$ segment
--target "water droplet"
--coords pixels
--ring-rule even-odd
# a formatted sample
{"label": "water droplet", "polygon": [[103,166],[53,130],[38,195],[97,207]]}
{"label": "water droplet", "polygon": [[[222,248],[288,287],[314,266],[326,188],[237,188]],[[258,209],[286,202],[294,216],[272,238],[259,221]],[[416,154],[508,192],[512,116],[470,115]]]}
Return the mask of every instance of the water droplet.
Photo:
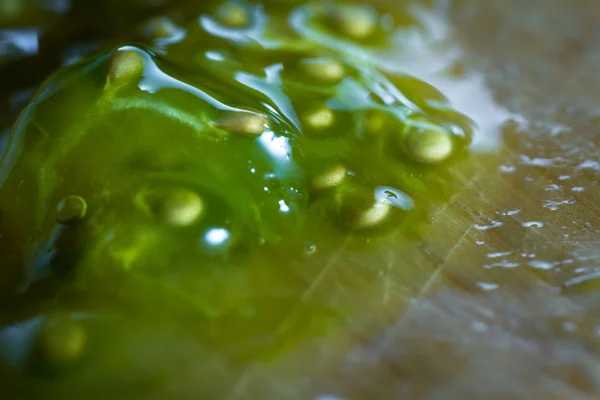
{"label": "water droplet", "polygon": [[561,187],[559,185],[555,184],[552,184],[547,186],[543,189],[546,191],[555,191],[560,190]]}
{"label": "water droplet", "polygon": [[304,250],[304,254],[308,256],[311,255],[315,254],[317,250],[317,246],[313,243],[308,242],[308,243],[305,244]]}
{"label": "water droplet", "polygon": [[534,261],[531,261],[529,264],[532,268],[542,270],[550,270],[555,267],[553,263],[537,260]]}
{"label": "water droplet", "polygon": [[478,230],[481,231],[485,231],[503,226],[504,225],[503,222],[495,221],[490,221],[490,224],[486,225],[478,224],[474,224],[473,227]]}
{"label": "water droplet", "polygon": [[522,223],[522,226],[526,228],[531,228],[529,227],[536,228],[540,228],[544,227],[544,223],[537,221],[529,221],[531,222],[526,222]]}
{"label": "water droplet", "polygon": [[570,205],[575,204],[575,201],[571,199],[567,199],[569,200],[556,201],[546,200],[543,201],[543,207],[548,209],[552,211],[557,211],[561,206],[566,205]]}
{"label": "water droplet", "polygon": [[499,284],[486,282],[477,282],[476,285],[485,291],[491,291],[495,290],[499,288]]}
{"label": "water droplet", "polygon": [[482,333],[487,332],[488,328],[487,324],[483,323],[485,322],[477,321],[473,321],[471,324],[471,330],[478,333]]}
{"label": "water droplet", "polygon": [[568,160],[562,157],[546,158],[539,157],[533,158],[525,155],[521,155],[520,160],[521,164],[529,166],[540,167],[554,168],[561,167],[568,165]]}
{"label": "water droplet", "polygon": [[519,209],[515,209],[513,210],[509,210],[501,212],[500,215],[505,216],[513,216],[518,214],[522,211]]}
{"label": "water droplet", "polygon": [[563,285],[563,286],[567,288],[569,287],[578,285],[583,283],[586,282],[600,278],[600,271],[596,271],[581,276],[575,277],[566,281]]}
{"label": "water droplet", "polygon": [[492,259],[497,258],[505,257],[513,253],[511,252],[513,251],[508,251],[506,252],[499,252],[491,253],[487,254],[487,257]]}
{"label": "water droplet", "polygon": [[579,171],[587,169],[595,170],[596,171],[600,171],[600,162],[592,160],[586,160],[577,167],[576,170]]}
{"label": "water droplet", "polygon": [[506,174],[513,173],[517,170],[516,169],[514,166],[510,165],[502,165],[499,167],[499,171]]}
{"label": "water droplet", "polygon": [[569,332],[575,332],[577,329],[577,324],[571,321],[567,321],[563,323],[563,327],[564,331]]}
{"label": "water droplet", "polygon": [[380,186],[375,189],[375,196],[376,200],[389,204],[395,207],[407,211],[411,211],[414,207],[414,202],[412,198],[403,192],[399,190],[392,187],[384,186]]}
{"label": "water droplet", "polygon": [[508,260],[503,260],[501,261],[496,263],[485,265],[484,266],[485,269],[501,268],[508,269],[512,269],[520,266],[520,264],[518,263],[512,262]]}

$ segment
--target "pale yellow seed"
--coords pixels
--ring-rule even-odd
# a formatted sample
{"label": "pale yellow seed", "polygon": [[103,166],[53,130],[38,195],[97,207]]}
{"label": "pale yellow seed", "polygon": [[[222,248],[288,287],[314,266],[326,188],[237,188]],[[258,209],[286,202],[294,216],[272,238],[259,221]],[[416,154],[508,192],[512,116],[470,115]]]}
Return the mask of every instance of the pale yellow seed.
{"label": "pale yellow seed", "polygon": [[416,162],[424,164],[433,164],[442,162],[451,156],[453,149],[453,143],[450,134],[441,128],[427,128],[423,129],[415,128],[411,128],[406,133],[403,139],[404,148],[408,156]]}
{"label": "pale yellow seed", "polygon": [[300,65],[301,71],[309,77],[313,79],[330,82],[337,82],[344,78],[345,74],[345,69],[343,65],[333,60],[304,60]]}
{"label": "pale yellow seed", "polygon": [[247,26],[250,21],[250,17],[247,8],[241,5],[237,4],[226,4],[218,10],[216,15],[219,22],[224,25],[234,28],[242,28]]}
{"label": "pale yellow seed", "polygon": [[338,186],[342,184],[346,176],[347,171],[345,167],[341,164],[333,167],[329,169],[324,173],[315,177],[312,181],[312,187],[317,190],[324,190],[333,188]]}
{"label": "pale yellow seed", "polygon": [[106,83],[107,87],[118,87],[127,84],[139,81],[143,75],[144,67],[144,57],[138,52],[131,50],[122,50],[112,54],[109,64],[109,69]]}
{"label": "pale yellow seed", "polygon": [[38,332],[35,345],[37,353],[43,358],[43,361],[56,365],[65,365],[75,360],[82,354],[86,344],[86,334],[81,324],[67,316],[49,316],[43,323]]}
{"label": "pale yellow seed", "polygon": [[154,203],[152,210],[154,215],[165,223],[176,226],[188,226],[194,223],[200,217],[204,210],[204,205],[201,198],[195,192],[185,189],[177,189],[165,193],[159,196]]}
{"label": "pale yellow seed", "polygon": [[388,217],[392,210],[392,206],[385,202],[376,202],[373,206],[367,209],[358,212],[354,219],[353,224],[356,229],[367,229],[372,228],[382,223]]}
{"label": "pale yellow seed", "polygon": [[173,22],[166,18],[156,18],[149,21],[146,26],[145,32],[145,36],[150,39],[162,39],[169,38],[174,35],[177,31],[177,26]]}
{"label": "pale yellow seed", "polygon": [[374,112],[367,115],[367,120],[365,124],[365,133],[369,135],[373,135],[377,134],[382,131],[385,127],[387,121],[386,117],[383,113],[379,112]]}
{"label": "pale yellow seed", "polygon": [[362,40],[366,39],[374,33],[377,25],[377,18],[371,10],[360,7],[345,7],[336,11],[333,15],[333,21],[338,31],[344,36],[357,40]]}
{"label": "pale yellow seed", "polygon": [[216,126],[231,133],[242,134],[253,136],[259,136],[264,132],[268,124],[267,118],[265,116],[248,112],[225,112],[217,118],[215,122]]}
{"label": "pale yellow seed", "polygon": [[321,107],[307,112],[303,118],[304,122],[309,128],[317,130],[323,130],[329,128],[334,124],[335,118],[334,114],[329,108],[325,107]]}
{"label": "pale yellow seed", "polygon": [[82,197],[78,196],[68,196],[61,200],[57,206],[56,213],[56,219],[58,223],[63,224],[68,224],[80,220],[84,218],[87,211],[87,203]]}

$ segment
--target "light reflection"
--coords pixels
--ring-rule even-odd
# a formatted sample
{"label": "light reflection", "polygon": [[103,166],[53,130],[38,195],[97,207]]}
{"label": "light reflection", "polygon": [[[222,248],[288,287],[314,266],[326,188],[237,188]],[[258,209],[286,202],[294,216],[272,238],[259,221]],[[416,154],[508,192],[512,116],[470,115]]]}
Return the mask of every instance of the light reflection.
{"label": "light reflection", "polygon": [[280,200],[279,203],[280,207],[280,211],[284,213],[288,213],[290,210],[289,206],[286,204],[284,200]]}
{"label": "light reflection", "polygon": [[415,205],[413,199],[409,196],[403,192],[399,190],[392,187],[384,186],[380,186],[375,189],[375,199],[378,201],[389,204],[397,208],[407,211],[409,211],[413,209]]}
{"label": "light reflection", "polygon": [[13,29],[9,30],[0,30],[0,53],[5,54],[10,54],[16,52],[23,55],[34,55],[38,53],[39,49],[39,32],[35,29]]}
{"label": "light reflection", "polygon": [[[281,179],[294,176],[297,174],[296,168],[297,168],[292,157],[292,149],[289,138],[282,136],[278,136],[272,131],[268,130],[259,137],[257,141],[259,145],[271,159],[271,163],[275,171],[271,176],[265,176],[265,179],[270,179],[274,178]],[[265,186],[264,190],[269,193],[269,188]]]}
{"label": "light reflection", "polygon": [[552,263],[547,262],[538,260],[534,260],[529,263],[529,266],[535,269],[542,270],[550,270],[554,268],[554,264]]}
{"label": "light reflection", "polygon": [[271,100],[279,109],[288,120],[292,122],[297,129],[300,129],[300,123],[293,106],[287,96],[280,88],[276,81],[274,84],[273,70],[269,70],[270,72],[266,79],[258,77],[248,73],[239,71],[235,73],[234,79],[242,84],[263,94]]}
{"label": "light reflection", "polygon": [[230,232],[226,229],[222,228],[212,228],[206,232],[204,238],[205,242],[211,246],[216,247],[222,246],[229,240],[231,236]]}
{"label": "light reflection", "polygon": [[565,288],[569,288],[569,287],[578,285],[583,284],[589,281],[600,279],[600,271],[596,271],[584,275],[575,277],[566,281],[563,285]]}
{"label": "light reflection", "polygon": [[150,55],[134,47],[126,46],[119,49],[119,51],[129,50],[138,52],[144,57],[145,67],[143,77],[138,86],[142,90],[154,95],[158,90],[168,88],[181,90],[191,94],[218,108],[229,111],[235,111],[237,110],[224,104],[209,95],[203,91],[193,86],[174,78],[161,70],[151,57]]}
{"label": "light reflection", "polygon": [[540,228],[544,227],[544,223],[543,222],[535,221],[529,221],[531,222],[526,222],[522,223],[522,226],[526,228],[530,228],[531,227],[536,228]]}
{"label": "light reflection", "polygon": [[216,61],[221,62],[226,60],[225,56],[221,53],[217,51],[207,51],[205,54],[206,58],[212,61]]}
{"label": "light reflection", "polygon": [[499,288],[499,285],[495,283],[483,282],[477,282],[476,285],[485,291],[491,291],[495,290]]}
{"label": "light reflection", "polygon": [[481,231],[485,231],[503,226],[504,224],[503,222],[495,221],[490,221],[490,224],[486,225],[480,224],[474,224],[473,226],[476,230]]}
{"label": "light reflection", "polygon": [[163,38],[156,39],[156,44],[159,46],[167,46],[172,45],[178,43],[182,41],[186,38],[187,34],[187,30],[177,26],[174,26],[174,31],[171,36]]}
{"label": "light reflection", "polygon": [[45,319],[44,317],[40,316],[27,321],[7,326],[0,330],[0,356],[5,363],[9,366],[16,367],[24,364],[27,360],[34,342],[36,333]]}
{"label": "light reflection", "polygon": [[511,250],[506,252],[500,252],[488,253],[487,256],[489,258],[498,258],[505,257],[512,254]]}
{"label": "light reflection", "polygon": [[327,101],[327,106],[332,109],[336,110],[359,110],[367,108],[375,108],[379,106],[371,97],[371,91],[363,85],[358,82],[353,78],[346,78],[336,86],[336,95]]}
{"label": "light reflection", "polygon": [[62,14],[67,13],[71,8],[71,0],[37,0],[37,4],[41,7],[51,11],[55,13]]}
{"label": "light reflection", "polygon": [[32,98],[35,93],[35,89],[31,88],[29,89],[21,90],[21,91],[14,93],[10,95],[9,103],[12,110],[17,110],[21,108],[26,104],[28,100]]}
{"label": "light reflection", "polygon": [[280,161],[286,161],[290,158],[291,152],[291,147],[288,138],[281,136],[276,136],[273,131],[267,131],[258,139],[263,148],[274,158]]}

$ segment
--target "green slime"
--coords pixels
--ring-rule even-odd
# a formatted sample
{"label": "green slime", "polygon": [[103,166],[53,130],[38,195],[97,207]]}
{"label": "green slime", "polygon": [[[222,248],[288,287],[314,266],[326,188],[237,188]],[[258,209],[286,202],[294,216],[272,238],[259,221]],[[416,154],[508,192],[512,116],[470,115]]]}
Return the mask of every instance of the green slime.
{"label": "green slime", "polygon": [[[102,53],[58,71],[46,81],[20,115],[2,157],[0,172],[0,253],[3,279],[0,283],[4,349],[12,347],[8,332],[16,330],[27,344],[22,352],[4,351],[3,383],[16,393],[83,393],[105,382],[133,393],[160,393],[178,370],[173,354],[185,353],[201,366],[223,363],[232,371],[256,356],[266,360],[305,338],[323,334],[343,310],[305,301],[302,295],[319,264],[314,254],[332,254],[344,243],[369,252],[390,235],[417,236],[431,206],[446,199],[453,185],[446,169],[451,162],[465,156],[473,128],[471,120],[455,111],[441,92],[417,78],[381,70],[373,60],[373,52],[389,47],[394,28],[373,10],[363,14],[353,6],[330,3],[296,4],[232,2],[195,11],[196,18],[181,27],[165,17],[148,23],[140,40]],[[63,339],[37,333],[66,319],[82,328],[68,326]],[[195,383],[199,388],[213,385],[208,377]],[[61,353],[54,361],[40,355]],[[64,342],[75,336],[77,346]]]}

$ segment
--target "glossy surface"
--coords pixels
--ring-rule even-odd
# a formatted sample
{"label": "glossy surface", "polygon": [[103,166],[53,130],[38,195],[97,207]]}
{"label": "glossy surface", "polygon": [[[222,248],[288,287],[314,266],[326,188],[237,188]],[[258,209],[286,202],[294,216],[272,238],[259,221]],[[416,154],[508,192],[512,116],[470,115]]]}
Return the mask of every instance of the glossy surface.
{"label": "glossy surface", "polygon": [[[448,131],[454,158],[465,156],[474,124],[465,117],[458,125],[443,113],[458,114],[448,102],[438,110],[422,108],[419,88],[408,96],[389,80],[395,75],[352,53],[352,45],[366,52],[392,34],[379,28],[381,16],[371,9],[364,15],[359,7],[331,3],[323,9],[318,3],[283,8],[238,2],[228,2],[196,11],[198,18],[180,26],[165,17],[151,20],[140,32],[151,42],[117,47],[64,68],[47,80],[20,115],[2,159],[0,206],[3,212],[2,230],[19,250],[4,258],[7,279],[3,280],[4,306],[11,309],[9,324],[18,324],[41,315],[58,311],[68,316],[41,324],[28,359],[56,368],[50,379],[54,391],[73,390],[73,378],[83,390],[110,381],[116,372],[105,363],[134,351],[135,357],[118,363],[125,374],[148,368],[168,383],[174,376],[139,363],[152,352],[126,343],[137,337],[140,343],[164,330],[179,344],[193,338],[195,345],[210,349],[234,371],[248,359],[283,356],[286,347],[325,333],[345,312],[332,304],[307,301],[300,291],[316,266],[310,246],[326,256],[348,241],[359,251],[367,251],[374,243],[394,237],[419,235],[432,203],[445,200],[447,193],[438,189],[438,178],[451,185],[450,177],[443,178],[449,155],[430,154],[433,146],[404,133],[413,113]],[[300,321],[284,329],[263,321],[296,309],[323,320],[313,327]],[[40,373],[27,362],[6,371],[20,374],[26,383]],[[415,151],[435,166],[423,168],[413,162]],[[131,390],[152,390],[143,380],[131,382]],[[386,119],[384,124],[367,126],[374,113]],[[85,355],[77,370],[63,368]],[[89,316],[75,323],[74,313]],[[340,34],[348,47],[337,47]],[[101,331],[115,332],[110,341]]]}
{"label": "glossy surface", "polygon": [[[163,29],[152,44],[113,49],[55,76],[21,120],[23,142],[10,143],[14,165],[1,190],[18,195],[2,197],[2,254],[11,266],[3,279],[2,379],[16,396],[109,396],[116,392],[148,398],[195,398],[200,391],[208,398],[413,398],[593,398],[598,392],[595,303],[596,213],[594,124],[572,109],[593,111],[595,73],[592,46],[571,28],[594,27],[592,13],[584,18],[559,1],[491,2],[483,5],[465,0],[454,4],[450,14],[467,53],[451,54],[467,65],[439,66],[447,53],[442,43],[411,42],[414,34],[433,20],[437,37],[449,37],[435,13],[397,19],[422,23],[389,41],[389,23],[378,26],[374,38],[359,39],[343,36],[343,25],[318,16],[322,8],[266,2],[264,10],[252,8],[259,21],[287,21],[298,33],[277,44],[281,31],[265,36],[244,21],[245,33],[219,29],[217,8],[187,13],[192,21],[169,15],[177,28]],[[454,107],[478,121],[475,148],[495,124],[513,118],[503,129],[504,149],[463,158],[459,133],[450,146],[459,158],[427,167],[412,161],[443,158],[448,145],[422,146],[419,140],[406,147],[407,116],[417,109],[445,133],[465,123]],[[85,334],[82,351],[67,351],[72,340],[55,342],[56,354],[75,355],[77,368],[59,368],[51,376],[27,365],[27,350],[34,347],[40,316],[55,311],[68,312]],[[106,84],[117,49],[134,52],[144,59],[143,77],[115,86]],[[75,193],[88,204],[83,220],[56,227],[56,204]],[[566,84],[559,66],[572,56],[587,81]],[[344,65],[342,81],[337,67],[302,71],[302,60],[323,58]],[[511,111],[498,111],[493,100],[481,94],[480,69],[488,74],[496,99]],[[331,114],[308,127],[303,121],[325,103]],[[540,63],[548,62],[543,82],[533,85]],[[163,208],[172,192],[189,194]],[[397,58],[378,57],[390,45]],[[387,4],[393,15],[402,15],[399,4]],[[585,51],[568,53],[575,42]],[[544,22],[531,25],[541,11]],[[415,73],[422,81],[400,72]]]}

